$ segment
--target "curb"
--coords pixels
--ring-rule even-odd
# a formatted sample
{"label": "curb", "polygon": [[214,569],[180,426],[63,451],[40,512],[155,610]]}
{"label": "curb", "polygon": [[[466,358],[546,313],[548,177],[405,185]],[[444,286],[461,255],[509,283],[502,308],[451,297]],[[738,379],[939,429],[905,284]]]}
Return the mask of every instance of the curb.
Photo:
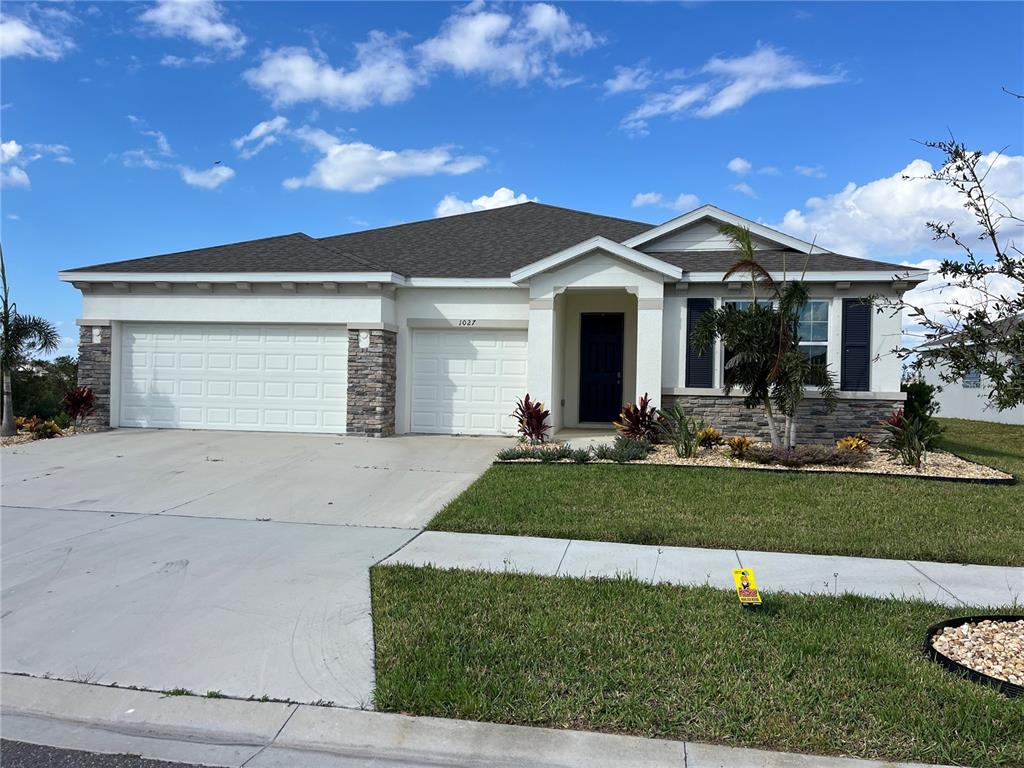
{"label": "curb", "polygon": [[3,674],[2,722],[5,739],[108,754],[133,754],[152,759],[237,768],[292,768],[298,765],[320,768],[349,768],[376,764],[408,768],[618,768],[784,768],[926,768],[922,765],[776,752],[600,733],[496,724],[316,706],[214,699],[188,696],[170,697],[157,693]]}

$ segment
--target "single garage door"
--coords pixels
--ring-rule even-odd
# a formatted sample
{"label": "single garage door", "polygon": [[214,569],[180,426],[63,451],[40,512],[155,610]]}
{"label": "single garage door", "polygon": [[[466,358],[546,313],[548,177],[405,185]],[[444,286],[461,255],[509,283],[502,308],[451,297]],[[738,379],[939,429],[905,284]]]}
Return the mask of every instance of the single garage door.
{"label": "single garage door", "polygon": [[452,434],[513,434],[517,425],[510,415],[517,399],[526,393],[527,339],[525,330],[467,330],[416,330],[413,334],[413,344],[411,428],[413,432]]}
{"label": "single garage door", "polygon": [[143,427],[344,433],[346,418],[348,336],[346,326],[214,324],[126,324],[122,329],[121,354],[120,426]]}

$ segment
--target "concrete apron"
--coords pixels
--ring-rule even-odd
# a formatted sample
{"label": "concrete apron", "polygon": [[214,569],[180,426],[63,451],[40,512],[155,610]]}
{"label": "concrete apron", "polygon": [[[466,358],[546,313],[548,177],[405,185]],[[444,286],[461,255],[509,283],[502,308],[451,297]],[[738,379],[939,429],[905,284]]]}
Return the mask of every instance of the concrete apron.
{"label": "concrete apron", "polygon": [[281,703],[165,696],[161,694],[4,674],[0,722],[5,739],[111,754],[129,753],[156,760],[202,763],[206,765],[261,768],[349,768],[382,764],[398,768],[436,768],[440,766],[516,768],[714,768],[877,768],[916,765],[792,754],[588,732],[534,728]]}

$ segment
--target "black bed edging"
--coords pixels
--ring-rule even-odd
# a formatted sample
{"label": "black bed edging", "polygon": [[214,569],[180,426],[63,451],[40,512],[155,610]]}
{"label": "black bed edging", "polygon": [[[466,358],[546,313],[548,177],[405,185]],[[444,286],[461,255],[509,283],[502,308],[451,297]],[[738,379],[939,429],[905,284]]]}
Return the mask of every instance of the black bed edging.
{"label": "black bed edging", "polygon": [[932,645],[932,638],[944,628],[960,626],[966,623],[976,623],[986,620],[1008,622],[1024,620],[1024,615],[980,615],[949,619],[930,626],[926,632],[923,649],[927,657],[949,670],[963,675],[975,682],[990,685],[1010,697],[1016,697],[1024,695],[1024,686],[1018,685],[992,677],[961,664],[940,653]]}
{"label": "black bed edging", "polygon": [[582,464],[571,461],[546,462],[515,460],[503,461],[495,459],[491,465],[591,466],[630,466],[663,467],[679,469],[693,468],[769,472],[778,474],[783,473],[796,474],[800,473],[812,475],[823,474],[921,480],[988,485],[1015,485],[1018,481],[1015,475],[1005,478],[981,478],[937,476],[886,473],[882,472],[850,472],[830,469],[812,470],[802,470],[798,468],[786,469],[757,466],[730,466],[665,464],[636,462],[589,462]]}

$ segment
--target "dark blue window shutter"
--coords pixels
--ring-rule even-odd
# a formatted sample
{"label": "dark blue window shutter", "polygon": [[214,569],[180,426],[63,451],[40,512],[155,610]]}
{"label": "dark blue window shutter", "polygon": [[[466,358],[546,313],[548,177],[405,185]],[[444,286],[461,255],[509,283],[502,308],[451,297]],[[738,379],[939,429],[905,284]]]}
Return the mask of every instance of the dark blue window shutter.
{"label": "dark blue window shutter", "polygon": [[714,344],[705,350],[703,354],[698,354],[694,348],[691,336],[692,330],[703,314],[713,308],[715,300],[708,298],[687,298],[687,327],[685,381],[685,386],[689,388],[709,388],[713,386],[713,364]]}
{"label": "dark blue window shutter", "polygon": [[870,384],[870,343],[872,307],[868,301],[863,299],[844,299],[842,317],[842,339],[840,389],[844,391],[868,391]]}

